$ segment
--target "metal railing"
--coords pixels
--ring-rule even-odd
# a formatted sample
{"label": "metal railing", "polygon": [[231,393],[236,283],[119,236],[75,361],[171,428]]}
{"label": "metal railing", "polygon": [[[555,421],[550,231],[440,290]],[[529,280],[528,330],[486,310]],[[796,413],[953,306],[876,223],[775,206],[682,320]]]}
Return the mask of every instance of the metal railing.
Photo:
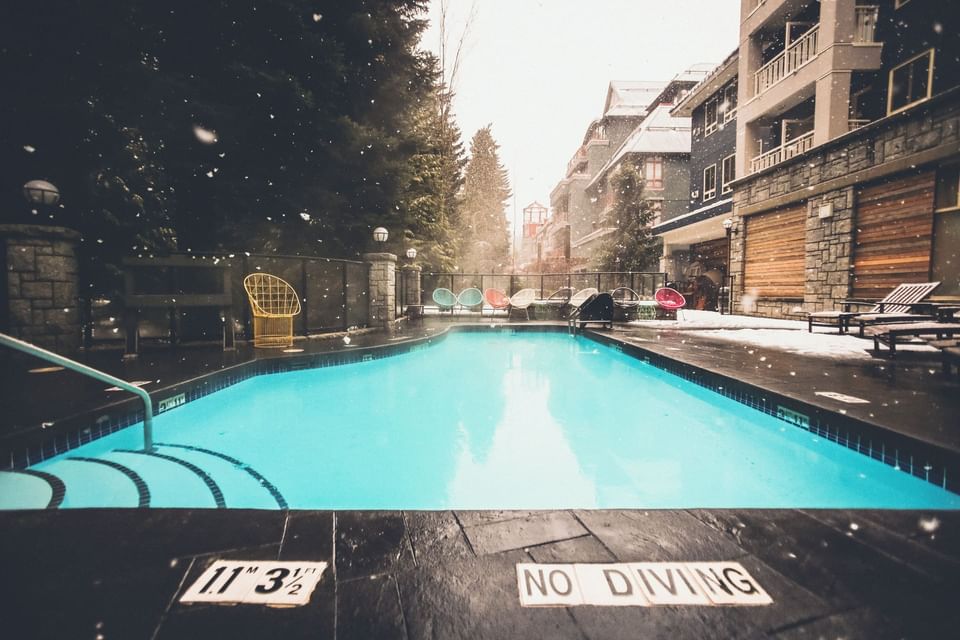
{"label": "metal railing", "polygon": [[818,40],[819,26],[817,24],[782,52],[757,70],[754,76],[754,96],[759,95],[816,57],[818,53]]}
{"label": "metal railing", "polygon": [[876,5],[861,5],[855,7],[855,24],[854,43],[873,43],[875,40],[875,33],[878,20],[878,15],[879,7]]}
{"label": "metal railing", "polygon": [[751,159],[750,166],[750,172],[754,173],[773,166],[793,157],[801,154],[812,148],[814,132],[810,131],[782,145]]}
{"label": "metal railing", "polygon": [[848,119],[848,131],[853,131],[870,123],[872,121],[869,119]]}
{"label": "metal railing", "polygon": [[29,355],[93,378],[102,382],[114,385],[123,390],[135,394],[143,401],[144,407],[143,434],[145,451],[153,451],[152,422],[153,415],[152,406],[152,400],[146,391],[126,381],[63,356],[5,334],[0,333],[0,345],[6,346]]}
{"label": "metal railing", "polygon": [[601,291],[611,291],[620,287],[628,287],[634,290],[642,297],[651,297],[658,288],[666,286],[667,274],[663,272],[599,272],[595,272],[479,274],[449,273],[422,273],[422,301],[427,304],[432,304],[432,293],[436,288],[443,287],[457,293],[469,287],[475,287],[483,291],[487,288],[496,288],[502,290],[508,297],[520,290],[530,288],[537,290],[539,299],[544,299],[551,294],[564,287],[576,289],[595,288]]}

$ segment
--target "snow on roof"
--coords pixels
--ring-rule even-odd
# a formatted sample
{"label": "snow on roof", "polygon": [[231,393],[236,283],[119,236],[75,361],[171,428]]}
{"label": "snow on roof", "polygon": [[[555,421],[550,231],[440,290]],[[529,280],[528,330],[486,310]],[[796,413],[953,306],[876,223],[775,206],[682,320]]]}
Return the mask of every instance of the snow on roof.
{"label": "snow on roof", "polygon": [[591,187],[603,178],[608,171],[615,166],[629,153],[648,154],[676,154],[689,153],[691,148],[691,119],[687,117],[674,117],[670,112],[672,105],[664,104],[656,107],[653,111],[631,134],[597,174],[587,187]]}
{"label": "snow on roof", "polygon": [[654,81],[611,81],[608,90],[603,113],[604,117],[611,116],[644,116],[647,112],[647,108],[660,93],[668,82]]}
{"label": "snow on roof", "polygon": [[712,71],[702,78],[679,103],[674,110],[677,115],[688,116],[692,114],[693,109],[699,106],[716,91],[732,79],[736,77],[738,69],[738,49],[735,49],[721,64],[716,66]]}

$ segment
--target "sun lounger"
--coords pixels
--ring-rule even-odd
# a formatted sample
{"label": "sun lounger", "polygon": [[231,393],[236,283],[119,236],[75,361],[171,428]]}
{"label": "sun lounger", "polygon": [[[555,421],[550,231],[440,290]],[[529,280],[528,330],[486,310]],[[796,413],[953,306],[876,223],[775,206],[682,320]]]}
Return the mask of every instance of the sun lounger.
{"label": "sun lounger", "polygon": [[[841,302],[843,310],[808,313],[808,331],[812,332],[813,326],[822,326],[837,327],[840,334],[848,332],[851,319],[860,326],[859,336],[864,337],[864,327],[873,324],[885,324],[930,319],[930,317],[914,313],[917,309],[926,306],[922,301],[941,283],[929,282],[927,283],[905,283],[898,286],[880,301],[852,300],[845,300]],[[851,311],[850,308],[856,306],[872,308],[866,310]]]}
{"label": "sun lounger", "polygon": [[874,339],[874,351],[880,353],[880,342],[888,344],[890,356],[895,355],[897,340],[902,337],[912,336],[916,337],[927,336],[934,336],[939,339],[960,335],[960,323],[944,323],[925,321],[924,322],[885,324],[869,326],[865,329],[866,335]]}
{"label": "sun lounger", "polygon": [[612,330],[613,320],[614,298],[608,293],[594,293],[570,314],[568,322],[572,329],[582,328],[589,323],[598,323]]}

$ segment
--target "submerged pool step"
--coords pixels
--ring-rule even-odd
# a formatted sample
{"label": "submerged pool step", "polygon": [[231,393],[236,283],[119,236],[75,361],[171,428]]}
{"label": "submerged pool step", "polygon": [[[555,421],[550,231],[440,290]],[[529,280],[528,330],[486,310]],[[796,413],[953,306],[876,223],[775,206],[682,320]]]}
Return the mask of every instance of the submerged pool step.
{"label": "submerged pool step", "polygon": [[152,452],[130,449],[118,449],[94,456],[66,456],[47,461],[28,470],[0,472],[0,509],[92,508],[103,507],[139,508],[154,507],[193,507],[285,509],[289,506],[278,488],[253,468],[228,454],[197,446],[173,443],[158,443]]}
{"label": "submerged pool step", "polygon": [[59,507],[64,498],[65,486],[62,480],[54,474],[30,469],[32,470],[0,471],[0,509],[46,509]]}

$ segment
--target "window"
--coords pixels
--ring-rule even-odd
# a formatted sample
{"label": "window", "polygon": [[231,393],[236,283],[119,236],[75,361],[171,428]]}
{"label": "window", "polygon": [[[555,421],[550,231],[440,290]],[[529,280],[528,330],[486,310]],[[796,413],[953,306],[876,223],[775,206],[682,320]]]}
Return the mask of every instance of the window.
{"label": "window", "polygon": [[650,226],[654,226],[658,224],[662,221],[662,217],[663,203],[662,199],[656,199],[652,200],[648,200],[650,206],[651,218]]}
{"label": "window", "polygon": [[960,165],[951,165],[938,169],[935,197],[935,209],[933,233],[933,250],[931,264],[932,278],[941,282],[936,293],[940,295],[960,295],[960,256],[957,251],[960,246]]}
{"label": "window", "polygon": [[732,189],[731,183],[735,180],[735,154],[732,154],[723,159],[722,164],[722,183],[721,194],[731,193]]}
{"label": "window", "polygon": [[938,212],[946,212],[960,210],[960,165],[953,165],[951,166],[943,167],[938,171],[935,196],[935,210]]}
{"label": "window", "polygon": [[722,104],[723,120],[724,123],[731,121],[736,117],[737,111],[737,87],[736,82],[727,86],[723,92],[723,100]]}
{"label": "window", "polygon": [[895,67],[889,72],[888,89],[888,115],[900,111],[929,98],[932,94],[932,89],[934,65],[934,50],[930,49],[906,61]]}
{"label": "window", "polygon": [[650,157],[645,160],[643,175],[645,181],[644,188],[654,190],[661,190],[664,188],[663,181],[663,162],[661,157]]}
{"label": "window", "polygon": [[705,103],[705,121],[704,132],[706,137],[717,130],[718,120],[718,103],[716,99],[711,99]]}
{"label": "window", "polygon": [[703,202],[712,199],[716,196],[716,188],[717,184],[716,177],[716,165],[714,164],[709,166],[704,170],[703,179]]}

